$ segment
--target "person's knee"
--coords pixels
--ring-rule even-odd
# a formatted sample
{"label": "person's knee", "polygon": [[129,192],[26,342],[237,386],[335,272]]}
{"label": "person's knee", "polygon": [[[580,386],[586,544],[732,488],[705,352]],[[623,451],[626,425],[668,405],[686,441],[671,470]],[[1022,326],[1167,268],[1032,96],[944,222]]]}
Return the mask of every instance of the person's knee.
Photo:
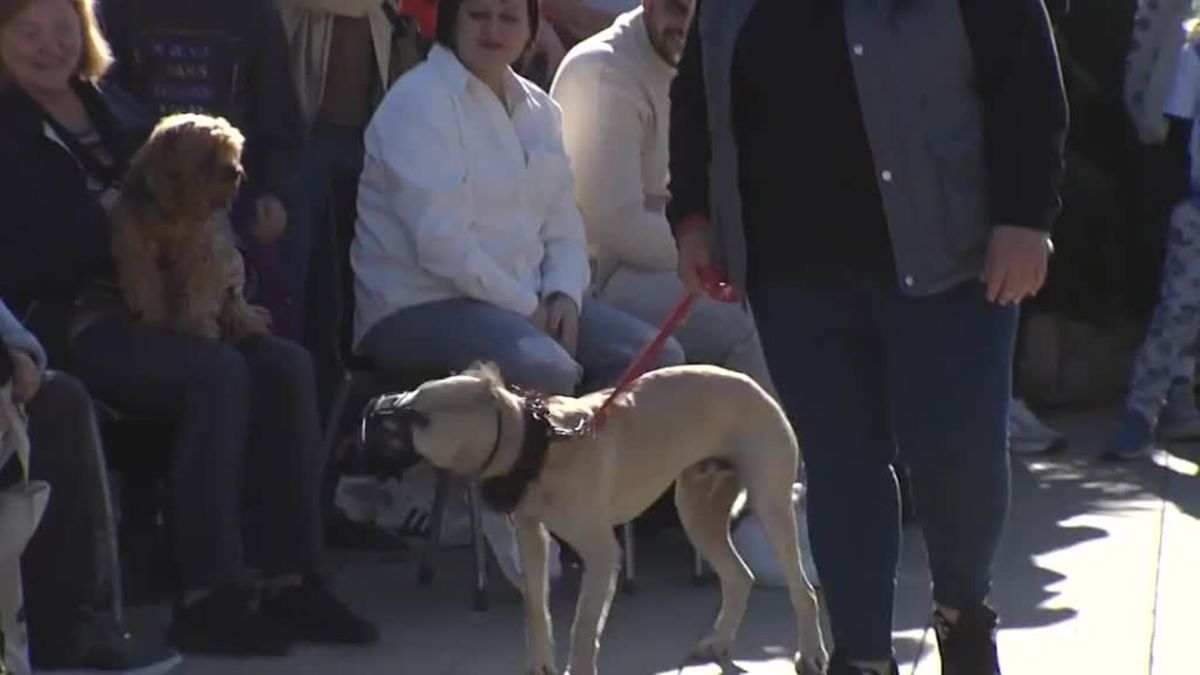
{"label": "person's knee", "polygon": [[49,371],[45,375],[40,388],[34,398],[30,401],[29,412],[35,422],[44,417],[57,423],[70,424],[83,423],[93,412],[93,404],[91,396],[82,382],[70,374],[59,371]]}
{"label": "person's knee", "polygon": [[311,354],[306,348],[299,344],[289,340],[270,338],[264,338],[270,340],[266,347],[257,350],[256,356],[261,362],[260,366],[271,378],[286,382],[292,388],[311,388],[315,380],[315,370]]}
{"label": "person's knee", "polygon": [[248,405],[250,385],[250,375],[248,366],[242,354],[232,346],[222,342],[211,341],[196,349],[191,358],[192,370],[188,385],[189,398],[199,397],[218,401],[221,407],[233,405]]}
{"label": "person's knee", "polygon": [[502,367],[502,372],[506,380],[516,385],[533,389],[544,394],[553,395],[570,395],[574,393],[582,374],[580,365],[560,346],[549,338],[525,341],[520,345],[517,359],[512,363]]}

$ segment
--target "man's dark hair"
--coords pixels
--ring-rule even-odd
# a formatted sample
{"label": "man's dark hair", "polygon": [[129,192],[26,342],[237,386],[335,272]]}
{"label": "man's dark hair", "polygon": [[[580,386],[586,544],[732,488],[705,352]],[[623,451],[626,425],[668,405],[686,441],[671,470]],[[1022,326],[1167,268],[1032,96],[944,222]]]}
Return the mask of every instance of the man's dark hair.
{"label": "man's dark hair", "polygon": [[[459,9],[465,0],[439,0],[437,10],[435,37],[435,41],[448,49],[456,51],[455,39]],[[529,44],[533,44],[540,22],[540,0],[526,0],[530,35]]]}

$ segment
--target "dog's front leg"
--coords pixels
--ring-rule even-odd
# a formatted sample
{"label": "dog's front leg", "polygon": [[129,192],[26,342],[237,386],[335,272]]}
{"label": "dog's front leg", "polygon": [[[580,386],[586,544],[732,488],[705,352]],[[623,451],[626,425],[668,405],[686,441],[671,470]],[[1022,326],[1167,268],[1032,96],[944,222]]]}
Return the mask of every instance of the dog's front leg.
{"label": "dog's front leg", "polygon": [[524,607],[526,616],[527,666],[527,675],[557,675],[551,620],[548,604],[548,560],[549,536],[544,526],[538,521],[527,517],[515,516],[513,520],[520,557],[524,590]]}
{"label": "dog's front leg", "polygon": [[569,674],[574,675],[596,675],[599,643],[615,589],[616,577],[619,565],[620,549],[610,527],[606,526],[580,535],[565,537],[581,557],[584,567],[584,572],[572,632]]}

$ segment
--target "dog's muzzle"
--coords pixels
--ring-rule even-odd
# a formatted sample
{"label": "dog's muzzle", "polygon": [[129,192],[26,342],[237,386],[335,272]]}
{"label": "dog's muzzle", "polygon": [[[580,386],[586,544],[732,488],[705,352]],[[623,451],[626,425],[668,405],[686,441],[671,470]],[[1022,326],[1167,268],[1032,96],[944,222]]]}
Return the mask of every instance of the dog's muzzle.
{"label": "dog's muzzle", "polygon": [[409,467],[419,462],[421,458],[416,451],[413,436],[414,429],[423,428],[429,424],[428,416],[410,406],[411,392],[405,392],[376,397],[369,402],[364,412],[360,431],[361,451],[358,466],[365,473],[381,477],[398,477]]}

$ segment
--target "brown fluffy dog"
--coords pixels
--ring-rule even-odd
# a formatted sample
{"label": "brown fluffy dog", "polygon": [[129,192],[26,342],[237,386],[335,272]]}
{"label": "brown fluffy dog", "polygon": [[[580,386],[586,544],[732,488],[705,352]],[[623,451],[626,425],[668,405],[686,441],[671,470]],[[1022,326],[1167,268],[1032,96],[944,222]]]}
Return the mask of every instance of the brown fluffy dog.
{"label": "brown fluffy dog", "polygon": [[242,133],[223,118],[181,113],[164,118],[132,160],[119,199],[113,211],[113,250],[121,290],[131,311],[141,324],[189,335],[234,340],[269,331],[270,316],[266,309],[248,304],[244,298],[245,269],[229,219],[229,210],[245,176],[240,163],[244,142]]}

